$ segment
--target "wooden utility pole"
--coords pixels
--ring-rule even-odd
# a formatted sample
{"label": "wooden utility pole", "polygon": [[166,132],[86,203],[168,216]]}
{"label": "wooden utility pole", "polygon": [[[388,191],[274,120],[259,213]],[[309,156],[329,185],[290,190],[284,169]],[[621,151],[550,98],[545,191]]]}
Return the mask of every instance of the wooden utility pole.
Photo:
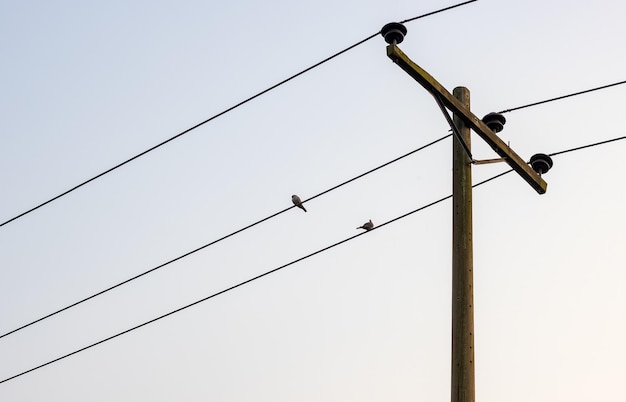
{"label": "wooden utility pole", "polygon": [[[474,402],[475,398],[474,375],[474,349],[473,274],[472,208],[472,181],[471,170],[472,162],[467,151],[471,150],[470,137],[470,129],[456,113],[453,120],[461,140],[466,144],[465,149],[457,138],[453,143],[453,207],[452,288],[452,341],[451,364],[451,402]],[[470,94],[468,88],[458,87],[454,91],[454,95],[468,110],[470,106]]]}
{"label": "wooden utility pole", "polygon": [[[406,56],[396,45],[402,42],[408,30],[400,23],[391,23],[384,26],[381,31],[387,43],[387,56],[432,94],[448,120],[456,137],[453,142],[453,217],[452,278],[452,313],[451,402],[474,402],[475,398],[473,271],[472,198],[472,185],[471,174],[472,164],[489,163],[496,161],[503,161],[510,165],[531,187],[540,194],[546,193],[547,184],[541,177],[540,173],[545,173],[553,165],[550,157],[543,154],[534,155],[528,164],[497,136],[496,132],[501,130],[505,121],[503,116],[496,114],[487,115],[484,119],[479,119],[470,110],[470,98],[469,89],[462,87],[455,88],[454,95],[449,93],[436,79]],[[477,161],[471,156],[470,137],[470,130],[474,130],[501,158]],[[446,108],[452,111],[454,115],[451,120]]]}

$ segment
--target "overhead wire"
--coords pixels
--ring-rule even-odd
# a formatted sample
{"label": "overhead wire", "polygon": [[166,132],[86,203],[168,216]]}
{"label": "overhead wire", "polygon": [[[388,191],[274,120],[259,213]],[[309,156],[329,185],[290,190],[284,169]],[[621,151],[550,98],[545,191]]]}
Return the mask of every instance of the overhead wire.
{"label": "overhead wire", "polygon": [[[364,235],[371,231],[376,230],[440,203],[451,198],[454,195],[450,194],[390,220],[378,225],[369,231],[362,232],[337,242],[280,266],[253,277],[181,307],[135,326],[86,346],[37,366],[19,373],[10,377],[0,380],[0,384],[4,383],[84,351],[138,329],[206,301],[267,276],[302,261]],[[622,139],[626,139],[626,136],[617,138],[549,154],[552,155],[559,155],[567,152],[571,152],[604,144]],[[509,169],[473,185],[472,189],[499,178],[513,171],[513,169]]]}
{"label": "overhead wire", "polygon": [[[94,298],[102,295],[126,284],[191,255],[206,248],[275,217],[295,207],[291,206],[252,223],[237,230],[190,251],[159,265],[100,291],[30,322],[0,335],[0,339],[24,329],[67,310],[77,306]],[[411,155],[429,147],[449,137],[452,134],[448,134],[427,144],[376,167],[343,182],[308,198],[302,201],[305,203],[339,188]],[[626,139],[626,136],[623,136],[603,141],[548,154],[548,156],[554,156],[575,151]],[[493,179],[501,176],[494,176]],[[509,170],[505,174],[513,171]]]}
{"label": "overhead wire", "polygon": [[[37,323],[76,306],[157,270],[210,246],[275,217],[294,207],[290,207],[275,213],[224,236],[155,267],[137,275],[91,295],[69,305],[0,335],[0,339]],[[326,190],[303,201],[307,202],[367,175],[390,164],[409,156],[442,140],[450,136],[447,135],[397,158]],[[505,110],[500,113],[517,110],[523,108],[567,98],[573,96],[599,90],[626,83],[625,81],[615,83],[542,101]],[[452,131],[459,141],[465,150],[469,158],[473,159],[471,152],[468,149],[466,144],[460,139],[460,135],[445,108],[442,110],[451,127]],[[557,153],[549,154],[549,156],[553,156],[624,139],[625,137],[616,138],[567,150],[561,151]],[[441,100],[435,97],[440,108],[442,107]],[[467,3],[460,3],[459,6]]]}
{"label": "overhead wire", "polygon": [[446,11],[465,5],[478,1],[479,0],[471,0],[460,3],[444,8],[415,17],[399,21],[399,23],[403,24],[409,22],[426,17]]}
{"label": "overhead wire", "polygon": [[[189,128],[184,130],[168,139],[157,144],[110,168],[49,199],[1,223],[1,227],[39,209],[44,206],[62,197],[67,195],[89,183],[94,181],[107,174],[112,172],[125,165],[157,149],[219,117],[224,115],[253,100],[310,71],[370,40],[380,34],[380,30],[354,44],[301,71],[234,105]],[[447,11],[479,0],[470,0],[411,18],[402,21],[409,22]]]}
{"label": "overhead wire", "polygon": [[624,84],[626,84],[626,80],[614,83],[593,88],[577,92],[548,99],[508,109],[498,112],[498,113],[502,114],[507,113],[518,110],[556,101],[596,91]]}
{"label": "overhead wire", "polygon": [[[364,43],[378,35],[380,31],[377,32],[346,48],[311,66],[250,97],[191,127],[160,143],[155,145],[136,155],[104,171],[45,201],[7,220],[0,223],[0,227],[4,226],[62,197],[107,174],[178,138],[223,115],[298,77],[350,50]],[[608,88],[626,83],[626,81],[618,82],[569,94],[536,102],[504,110],[497,112],[502,114],[563,99],[600,90]],[[400,21],[400,23],[405,23],[446,11],[478,1],[479,0],[470,0],[414,17]]]}
{"label": "overhead wire", "polygon": [[172,141],[202,126],[207,123],[220,117],[255,99],[321,65],[350,50],[375,37],[379,33],[376,33],[356,43],[313,65],[246,99],[177,134],[162,142],[149,148],[122,162],[92,177],[48,200],[1,223],[1,227],[54,201],[105,175],[123,166]]}
{"label": "overhead wire", "polygon": [[[402,215],[381,224],[369,231],[359,233],[337,242],[280,266],[253,277],[217,292],[198,300],[125,330],[86,346],[24,371],[4,379],[0,380],[0,384],[4,383],[72,356],[143,327],[211,299],[262,278],[314,256],[348,242],[356,238],[395,222],[440,203],[453,197],[448,195]],[[507,173],[505,172],[483,181],[472,186],[477,187]]]}
{"label": "overhead wire", "polygon": [[[1,381],[0,384],[36,370],[96,346],[164,318],[225,293],[321,253],[368,233],[364,232],[340,241],[266,272],[194,302],[97,342]],[[7,221],[0,224],[2,226],[27,214],[132,161],[161,146],[262,95],[328,61],[375,37],[379,32],[359,42],[251,97],[141,153],[49,200]],[[156,267],[46,316],[0,336],[1,338],[68,309],[122,285],[190,255],[207,247],[279,215],[295,207],[292,206],[258,221]],[[406,157],[451,136],[447,135],[426,145],[399,157],[303,201],[307,202]],[[504,110],[498,113],[506,113],[563,99],[608,88],[626,83],[626,81],[614,83],[517,107]],[[547,155],[555,156],[626,139],[625,136],[615,138],[552,153]],[[453,196],[449,195],[377,226],[380,228],[449,199]],[[400,22],[403,23],[477,1],[473,0]],[[510,169],[471,186],[474,188],[503,176],[514,170]],[[456,128],[452,123],[452,132]],[[461,144],[468,150],[461,139]],[[471,153],[467,153],[471,160]]]}
{"label": "overhead wire", "polygon": [[[30,322],[0,335],[0,339],[17,332],[72,308],[106,293],[160,269],[215,244],[271,219],[295,207],[291,206],[266,217],[210,242],[159,265],[100,291]],[[389,165],[430,147],[448,138],[451,134],[446,135],[428,143],[400,156],[360,174],[319,193],[304,200],[303,204],[366,176]]]}
{"label": "overhead wire", "polygon": [[617,141],[626,139],[626,136],[621,136],[623,137],[619,137],[594,143],[565,150],[548,154],[548,156],[554,156],[576,151],[593,147]]}
{"label": "overhead wire", "polygon": [[[626,136],[618,137],[602,141],[585,145],[572,148],[568,149],[547,154],[550,157],[581,150],[590,148],[622,140],[626,140]],[[510,169],[498,175],[492,177],[480,183],[482,184],[500,177],[513,171],[513,169]],[[526,162],[529,164],[531,162]]]}
{"label": "overhead wire", "polygon": [[[0,384],[4,383],[77,354],[143,327],[216,297],[274,273],[345,243],[395,222],[452,198],[452,193],[422,206],[416,209],[385,222],[368,231],[362,232],[337,242],[280,266],[236,284],[198,300],[125,330],[86,346],[24,371],[4,379],[0,380]],[[609,140],[552,153],[551,155],[559,155],[565,153],[588,148],[604,144],[622,139],[626,139],[626,136]],[[513,171],[513,169],[509,169],[473,185],[473,189],[501,177]]]}

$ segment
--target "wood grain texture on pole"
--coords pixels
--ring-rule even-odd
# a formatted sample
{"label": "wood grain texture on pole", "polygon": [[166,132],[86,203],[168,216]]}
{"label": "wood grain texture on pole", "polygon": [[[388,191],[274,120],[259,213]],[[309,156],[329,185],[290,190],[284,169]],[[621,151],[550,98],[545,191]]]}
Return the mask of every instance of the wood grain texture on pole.
{"label": "wood grain texture on pole", "polygon": [[[473,302],[473,250],[472,227],[472,191],[471,162],[462,145],[456,138],[453,142],[453,225],[452,276],[452,327],[451,380],[451,402],[474,402],[475,398],[474,357],[474,325]],[[453,120],[468,148],[471,149],[470,136],[470,127],[465,123],[465,119],[455,113]],[[468,111],[470,107],[470,94],[468,89],[463,87],[456,87],[453,92],[455,97]]]}

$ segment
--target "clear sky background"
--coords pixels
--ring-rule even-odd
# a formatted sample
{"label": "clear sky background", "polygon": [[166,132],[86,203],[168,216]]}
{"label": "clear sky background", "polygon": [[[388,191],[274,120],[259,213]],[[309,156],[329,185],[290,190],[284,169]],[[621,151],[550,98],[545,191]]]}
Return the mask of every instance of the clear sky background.
{"label": "clear sky background", "polygon": [[[430,94],[388,59],[380,36],[48,205],[0,228],[0,332],[4,333],[291,206],[291,194],[307,198],[445,135],[449,128]],[[4,1],[0,5],[0,187],[0,221],[5,221],[380,30],[384,23],[406,19],[455,4],[451,1],[139,1]],[[237,289],[1,385],[1,401],[237,401],[448,401],[450,397],[451,271],[451,204],[448,200]],[[546,194],[540,195],[514,173],[474,189],[474,229],[476,400],[483,402],[622,400],[626,366],[626,190],[624,183],[626,140],[554,157]],[[0,379],[4,379],[108,337],[358,233],[355,228],[371,218],[378,225],[451,193],[451,137],[440,143],[306,204],[308,214],[296,208],[68,311],[0,339]],[[408,34],[400,48],[450,90],[461,85],[471,90],[472,111],[478,116],[626,79],[624,2],[620,0],[549,0],[481,1],[407,24]],[[506,114],[507,123],[500,137],[525,159],[625,135],[624,85]],[[472,168],[475,183],[509,169],[505,163]],[[471,141],[476,159],[497,157],[474,133]]]}

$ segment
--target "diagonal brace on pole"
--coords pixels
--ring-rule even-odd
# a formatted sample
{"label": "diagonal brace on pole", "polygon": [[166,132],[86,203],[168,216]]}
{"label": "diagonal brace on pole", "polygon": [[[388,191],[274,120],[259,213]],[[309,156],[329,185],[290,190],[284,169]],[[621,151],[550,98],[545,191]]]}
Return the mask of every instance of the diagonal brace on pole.
{"label": "diagonal brace on pole", "polygon": [[472,155],[470,150],[458,128],[453,121],[453,120],[448,113],[442,101],[440,96],[435,95],[434,97],[443,114],[445,118],[449,124],[453,133],[457,140],[464,150],[471,163],[475,163],[476,162]]}
{"label": "diagonal brace on pole", "polygon": [[411,60],[400,50],[396,44],[391,44],[387,46],[387,56],[418,82],[439,101],[440,101],[450,110],[461,117],[466,125],[472,129],[534,189],[540,194],[546,193],[547,183],[516,153],[506,144],[480,119],[476,116],[449,92],[433,77],[418,65]]}

